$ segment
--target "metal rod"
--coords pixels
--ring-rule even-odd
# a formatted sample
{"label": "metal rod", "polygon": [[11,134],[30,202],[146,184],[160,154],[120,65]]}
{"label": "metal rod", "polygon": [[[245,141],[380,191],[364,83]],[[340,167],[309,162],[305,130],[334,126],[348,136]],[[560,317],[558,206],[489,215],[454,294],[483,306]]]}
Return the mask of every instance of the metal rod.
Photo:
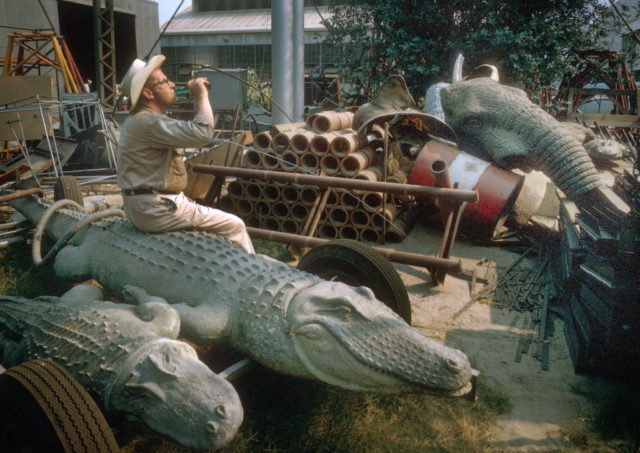
{"label": "metal rod", "polygon": [[[443,270],[447,272],[456,274],[462,272],[462,264],[460,259],[451,258],[447,259],[413,253],[403,252],[377,247],[371,247],[386,257],[389,261],[397,263]],[[326,243],[329,239],[302,236],[294,234],[272,231],[250,227],[246,228],[252,238],[261,239],[270,241],[294,244],[301,248],[311,248]]]}
{"label": "metal rod", "polygon": [[478,193],[472,190],[450,189],[444,189],[427,186],[420,186],[407,184],[389,183],[334,177],[309,175],[263,170],[216,166],[201,164],[194,164],[190,167],[194,172],[217,175],[224,175],[250,179],[259,179],[311,185],[322,187],[335,187],[350,189],[370,191],[379,191],[390,193],[460,201],[478,202]]}
{"label": "metal rod", "polygon": [[38,187],[32,188],[15,192],[0,196],[0,203],[6,202],[27,196],[38,193],[42,193],[42,189]]}

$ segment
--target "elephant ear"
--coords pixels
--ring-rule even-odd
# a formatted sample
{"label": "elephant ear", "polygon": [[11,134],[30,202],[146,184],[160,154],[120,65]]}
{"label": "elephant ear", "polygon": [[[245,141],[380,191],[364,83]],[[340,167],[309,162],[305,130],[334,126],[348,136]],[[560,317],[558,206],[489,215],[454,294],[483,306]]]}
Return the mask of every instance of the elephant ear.
{"label": "elephant ear", "polygon": [[[481,151],[485,154],[498,166],[505,169],[521,168],[525,168],[530,166],[528,161],[529,151],[525,142],[520,135],[512,131],[499,128],[486,128],[481,135],[481,143],[474,143],[475,147],[479,147]],[[466,148],[462,146],[463,150]]]}

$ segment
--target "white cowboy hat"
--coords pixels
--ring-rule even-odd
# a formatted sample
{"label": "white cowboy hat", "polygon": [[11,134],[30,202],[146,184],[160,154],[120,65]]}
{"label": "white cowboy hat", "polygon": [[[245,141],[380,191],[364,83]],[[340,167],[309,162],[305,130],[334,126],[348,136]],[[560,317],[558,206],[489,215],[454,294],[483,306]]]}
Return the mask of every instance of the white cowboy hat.
{"label": "white cowboy hat", "polygon": [[141,92],[148,78],[154,70],[158,69],[167,58],[163,55],[155,55],[149,59],[147,63],[140,59],[135,59],[127,71],[122,80],[120,85],[122,93],[130,99],[131,103],[131,109],[135,108]]}

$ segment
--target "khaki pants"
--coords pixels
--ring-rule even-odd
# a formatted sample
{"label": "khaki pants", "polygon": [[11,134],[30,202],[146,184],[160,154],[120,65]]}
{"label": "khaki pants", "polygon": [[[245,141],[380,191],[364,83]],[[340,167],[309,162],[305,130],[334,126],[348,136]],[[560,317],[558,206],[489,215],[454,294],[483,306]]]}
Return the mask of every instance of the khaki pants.
{"label": "khaki pants", "polygon": [[124,210],[129,220],[139,229],[146,232],[155,233],[189,229],[203,230],[212,232],[229,240],[241,246],[249,253],[254,253],[254,249],[243,221],[235,215],[216,209],[200,205],[192,201],[181,193],[176,195],[170,194],[157,194],[124,196]]}

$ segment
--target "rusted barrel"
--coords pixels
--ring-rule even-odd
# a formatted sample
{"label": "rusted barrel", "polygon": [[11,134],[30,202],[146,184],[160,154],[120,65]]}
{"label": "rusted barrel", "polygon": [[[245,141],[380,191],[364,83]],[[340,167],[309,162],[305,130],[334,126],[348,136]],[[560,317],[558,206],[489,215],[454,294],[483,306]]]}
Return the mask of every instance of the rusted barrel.
{"label": "rusted barrel", "polygon": [[465,190],[476,190],[478,194],[478,203],[467,203],[462,217],[460,227],[478,239],[484,239],[492,237],[501,227],[511,211],[524,182],[524,177],[509,171],[498,168],[494,165],[460,151],[446,144],[436,141],[429,141],[421,151],[415,162],[409,178],[409,184],[428,186],[436,186],[430,170],[433,162],[441,158],[446,163],[452,184],[458,183],[458,188]]}

